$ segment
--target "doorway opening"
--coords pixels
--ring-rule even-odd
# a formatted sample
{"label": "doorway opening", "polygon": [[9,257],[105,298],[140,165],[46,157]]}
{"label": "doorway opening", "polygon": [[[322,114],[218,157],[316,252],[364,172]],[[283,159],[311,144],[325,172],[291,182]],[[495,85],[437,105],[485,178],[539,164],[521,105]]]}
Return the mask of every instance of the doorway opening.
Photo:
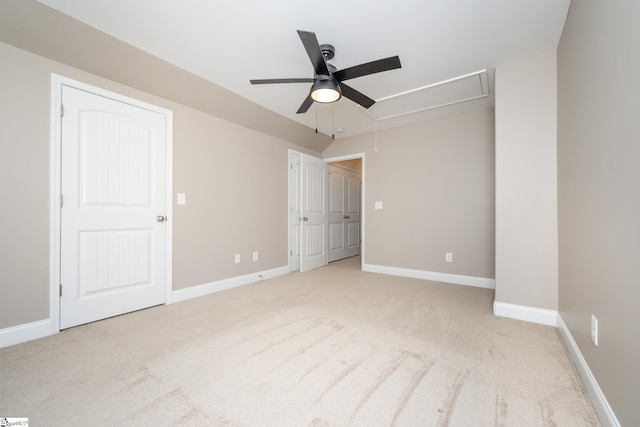
{"label": "doorway opening", "polygon": [[[350,155],[323,159],[326,169],[325,181],[327,185],[327,196],[323,205],[327,212],[325,225],[326,231],[322,251],[326,257],[325,266],[330,260],[329,255],[332,251],[337,255],[336,260],[359,255],[359,263],[361,271],[365,261],[365,207],[366,170],[365,153],[357,153]],[[305,225],[302,205],[306,197],[303,182],[302,160],[303,154],[293,150],[289,150],[289,225],[288,230],[289,254],[289,271],[304,271],[301,267],[301,258],[303,234]],[[332,202],[329,188],[332,177],[336,183],[343,183],[341,194],[334,194],[335,200]],[[332,231],[330,219],[333,203],[335,223]],[[348,199],[349,185],[351,186],[351,200]],[[333,244],[329,245],[333,235]],[[330,168],[335,173],[331,176]]]}

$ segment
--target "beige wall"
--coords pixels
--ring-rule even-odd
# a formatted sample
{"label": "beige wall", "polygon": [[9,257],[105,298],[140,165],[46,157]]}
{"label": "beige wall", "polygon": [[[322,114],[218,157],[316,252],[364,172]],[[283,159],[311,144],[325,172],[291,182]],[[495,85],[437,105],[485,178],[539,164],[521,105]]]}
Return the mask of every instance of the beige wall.
{"label": "beige wall", "polygon": [[[558,50],[558,153],[559,207],[559,311],[619,421],[624,426],[638,425],[640,417],[637,392],[640,376],[640,103],[640,2],[617,0],[604,2],[572,2],[564,32]],[[590,317],[593,313],[599,320],[599,343],[597,347],[590,341]]]}
{"label": "beige wall", "polygon": [[[367,264],[488,278],[494,278],[494,114],[492,108],[378,132],[378,151],[374,151],[374,138],[372,134],[337,140],[323,152],[323,159],[365,152],[365,255]],[[445,252],[454,252],[454,263],[445,263]],[[374,210],[374,201],[383,201],[384,210]]]}
{"label": "beige wall", "polygon": [[496,66],[496,271],[496,302],[553,310],[557,310],[558,280],[557,251],[557,240],[556,89],[556,52],[551,51]]}
{"label": "beige wall", "polygon": [[0,311],[0,329],[7,327],[48,318],[49,308],[49,143],[49,109],[50,77],[42,67],[42,61],[36,57],[0,43],[0,57],[2,61],[0,68],[0,150],[0,193],[2,197],[0,212],[0,300],[2,304]]}
{"label": "beige wall", "polygon": [[[186,206],[174,206],[174,290],[249,273],[288,265],[288,224],[287,220],[288,180],[288,148],[300,149],[269,136],[233,124],[204,113],[182,107],[174,113],[174,192],[186,193],[187,202]],[[253,251],[259,251],[259,262],[251,261]],[[233,254],[240,254],[242,263],[235,265]]]}
{"label": "beige wall", "polygon": [[[0,311],[0,329],[49,318],[49,205],[50,119],[49,112],[51,76],[53,72],[167,108],[174,111],[174,191],[187,193],[187,206],[174,206],[173,289],[177,289],[287,265],[287,152],[289,148],[304,149],[276,138],[90,74],[0,42],[0,86],[0,192],[3,196],[0,225],[0,301],[6,302]],[[240,265],[233,264],[234,253],[241,253],[243,261]],[[260,261],[249,261],[254,250],[260,251]]]}

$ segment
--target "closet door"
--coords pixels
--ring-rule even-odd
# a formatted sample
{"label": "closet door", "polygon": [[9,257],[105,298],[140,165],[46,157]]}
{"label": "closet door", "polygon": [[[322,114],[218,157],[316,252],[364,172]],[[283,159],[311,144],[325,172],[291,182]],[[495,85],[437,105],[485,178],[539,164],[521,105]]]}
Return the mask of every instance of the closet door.
{"label": "closet door", "polygon": [[330,185],[329,194],[329,262],[360,254],[360,217],[361,174],[334,166],[329,165],[329,181]]}

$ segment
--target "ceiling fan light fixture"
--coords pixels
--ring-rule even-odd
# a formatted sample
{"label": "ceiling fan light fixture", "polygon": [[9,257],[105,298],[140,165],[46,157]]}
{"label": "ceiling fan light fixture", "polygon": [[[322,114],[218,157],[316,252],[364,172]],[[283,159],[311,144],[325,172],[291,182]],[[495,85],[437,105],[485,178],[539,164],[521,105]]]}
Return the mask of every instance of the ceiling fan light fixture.
{"label": "ceiling fan light fixture", "polygon": [[327,61],[334,57],[335,49],[332,45],[327,44],[319,45],[315,32],[297,30],[298,34],[302,43],[313,66],[314,78],[287,78],[250,80],[251,84],[307,83],[313,83],[309,92],[295,114],[305,114],[314,102],[323,103],[332,103],[340,99],[344,93],[345,97],[366,109],[369,108],[377,102],[343,82],[346,80],[400,68],[401,64],[398,56],[381,59],[339,70]]}
{"label": "ceiling fan light fixture", "polygon": [[336,80],[332,76],[327,78],[318,78],[313,84],[311,88],[310,95],[315,102],[324,103],[331,103],[340,99],[342,95],[340,87]]}

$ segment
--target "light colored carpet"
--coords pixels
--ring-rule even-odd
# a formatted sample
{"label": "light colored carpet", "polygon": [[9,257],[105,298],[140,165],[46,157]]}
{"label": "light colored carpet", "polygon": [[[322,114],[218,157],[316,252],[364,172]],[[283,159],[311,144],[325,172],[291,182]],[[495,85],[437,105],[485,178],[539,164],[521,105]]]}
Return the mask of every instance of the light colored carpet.
{"label": "light colored carpet", "polygon": [[0,350],[0,417],[29,417],[30,425],[65,426],[119,425],[180,426],[202,425],[241,426],[597,426],[599,422],[555,328],[492,316],[493,291],[361,272],[357,256],[308,273],[296,273],[173,305],[157,307],[66,330],[57,335]]}

